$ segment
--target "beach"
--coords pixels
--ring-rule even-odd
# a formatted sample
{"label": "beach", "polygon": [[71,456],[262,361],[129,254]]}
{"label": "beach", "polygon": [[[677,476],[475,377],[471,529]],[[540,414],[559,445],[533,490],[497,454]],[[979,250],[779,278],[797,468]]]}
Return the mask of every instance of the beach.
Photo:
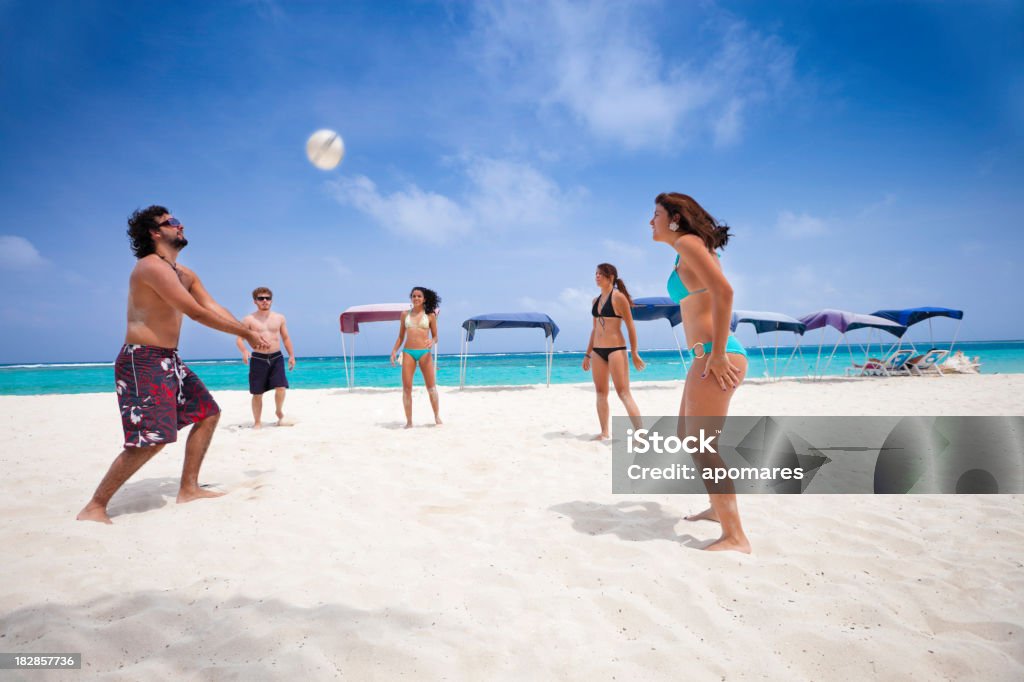
{"label": "beach", "polygon": [[[285,409],[296,425],[252,430],[247,392],[216,391],[223,414],[199,481],[230,493],[222,498],[175,505],[186,432],[138,472],[110,502],[113,526],[73,521],[123,442],[114,393],[0,397],[4,570],[0,609],[1,652],[81,652],[83,670],[12,673],[14,679],[218,679],[554,679],[1021,679],[1024,675],[1024,517],[1021,496],[744,495],[740,506],[753,555],[697,551],[718,536],[718,524],[680,519],[707,506],[704,496],[611,495],[611,446],[589,440],[597,431],[592,385],[440,388],[443,426],[434,428],[425,391],[414,391],[414,429],[404,431],[400,390],[371,388],[290,390]],[[1024,415],[1024,374],[746,383],[732,402],[733,415]],[[633,393],[645,416],[677,414],[682,382],[634,382]],[[612,415],[625,414],[612,393]]]}

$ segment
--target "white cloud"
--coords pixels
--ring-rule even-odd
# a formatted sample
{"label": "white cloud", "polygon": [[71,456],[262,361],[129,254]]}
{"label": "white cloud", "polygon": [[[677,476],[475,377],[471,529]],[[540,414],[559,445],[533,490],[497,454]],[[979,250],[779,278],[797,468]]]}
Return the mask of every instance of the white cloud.
{"label": "white cloud", "polygon": [[[503,96],[565,110],[595,136],[634,149],[657,149],[702,135],[709,135],[719,147],[739,141],[750,105],[777,96],[792,80],[794,51],[771,36],[765,37],[711,5],[711,21],[689,20],[678,4],[652,8],[651,3],[608,3],[593,1],[552,0],[530,3],[498,0],[476,4],[476,37],[469,49],[474,65],[486,73]],[[673,14],[678,29],[661,32],[658,19],[664,13]],[[658,48],[672,42],[685,45],[685,55],[670,55]]]}
{"label": "white cloud", "polygon": [[375,183],[364,175],[335,181],[332,185],[336,198],[342,203],[351,205],[373,218],[378,225],[397,234],[419,238],[436,243],[441,243],[454,236],[468,233],[472,223],[465,209],[443,195],[424,191],[415,185],[411,185],[405,190],[386,195],[379,192]]}
{"label": "white cloud", "polygon": [[344,265],[339,258],[332,256],[327,256],[322,258],[333,273],[339,277],[345,278],[352,274],[351,269]]}
{"label": "white cloud", "polygon": [[790,211],[781,211],[778,217],[776,228],[781,235],[788,238],[803,238],[821,235],[827,232],[826,224],[823,220],[804,213],[798,215]]}
{"label": "white cloud", "polygon": [[610,239],[605,239],[601,241],[604,250],[612,254],[612,258],[621,256],[631,258],[641,258],[644,254],[643,249],[633,245]]}
{"label": "white cloud", "polygon": [[416,236],[439,244],[467,234],[474,228],[488,231],[538,228],[557,229],[579,197],[585,194],[584,190],[563,191],[555,182],[529,164],[509,160],[480,157],[467,157],[460,160],[466,183],[465,198],[460,201],[410,184],[404,191],[384,195],[372,180],[362,175],[335,181],[330,186],[339,203],[352,206],[369,216],[381,227],[397,234]]}
{"label": "white cloud", "polygon": [[21,236],[5,235],[0,235],[0,269],[9,270],[33,270],[48,266],[50,262],[41,255],[31,242]]}
{"label": "white cloud", "polygon": [[578,316],[581,310],[587,309],[591,306],[595,294],[576,287],[565,287],[556,298],[543,300],[530,297],[522,297],[517,301],[524,309],[545,312],[557,319],[561,316],[570,315]]}
{"label": "white cloud", "polygon": [[888,192],[879,200],[864,207],[859,214],[858,219],[863,220],[873,216],[896,204],[897,195],[892,192]]}

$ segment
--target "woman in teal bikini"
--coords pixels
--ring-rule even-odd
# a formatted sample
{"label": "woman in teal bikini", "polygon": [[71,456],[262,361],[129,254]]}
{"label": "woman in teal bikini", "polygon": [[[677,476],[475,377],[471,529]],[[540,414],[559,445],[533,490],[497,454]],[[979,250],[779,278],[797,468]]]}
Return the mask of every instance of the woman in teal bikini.
{"label": "woman in teal bikini", "polygon": [[400,320],[398,338],[391,354],[391,364],[395,366],[397,355],[404,342],[402,367],[403,405],[407,422],[405,428],[412,428],[412,389],[415,370],[419,366],[430,399],[436,425],[442,424],[439,414],[439,401],[436,386],[435,368],[430,351],[437,342],[437,309],[441,299],[434,291],[423,287],[415,287],[410,293],[412,308],[403,314]]}
{"label": "woman in teal bikini", "polygon": [[[679,436],[692,435],[703,429],[710,434],[722,428],[733,395],[747,372],[747,353],[737,339],[730,335],[733,291],[722,270],[716,254],[729,240],[729,227],[714,220],[691,196],[675,193],[663,193],[656,196],[654,216],[650,222],[654,240],[668,244],[677,252],[676,262],[667,284],[669,296],[679,303],[687,344],[694,360],[687,375],[679,412]],[[750,552],[751,548],[742,528],[733,484],[727,480],[717,484],[706,482],[711,502],[710,508],[686,519],[718,521],[722,527],[722,536],[704,549]],[[720,455],[700,454],[693,457],[699,467],[724,467]]]}

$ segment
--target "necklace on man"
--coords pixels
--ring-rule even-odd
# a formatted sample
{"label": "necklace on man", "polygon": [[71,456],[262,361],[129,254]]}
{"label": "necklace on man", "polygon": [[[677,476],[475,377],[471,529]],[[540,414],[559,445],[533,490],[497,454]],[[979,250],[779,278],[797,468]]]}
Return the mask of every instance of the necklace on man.
{"label": "necklace on man", "polygon": [[174,263],[166,259],[165,257],[158,253],[156,255],[170,265],[175,272],[178,273],[178,269],[176,263]]}

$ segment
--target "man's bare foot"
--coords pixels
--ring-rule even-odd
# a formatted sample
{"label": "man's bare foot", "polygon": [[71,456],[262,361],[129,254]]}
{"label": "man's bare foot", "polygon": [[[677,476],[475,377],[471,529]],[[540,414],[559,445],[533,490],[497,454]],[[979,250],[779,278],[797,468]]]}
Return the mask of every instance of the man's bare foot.
{"label": "man's bare foot", "polygon": [[444,424],[443,423],[441,419],[440,418],[440,417],[435,415],[435,425],[439,426]]}
{"label": "man's bare foot", "polygon": [[107,513],[106,508],[94,502],[89,502],[77,516],[76,519],[82,521],[94,521],[107,524],[113,524]]}
{"label": "man's bare foot", "polygon": [[185,503],[204,498],[215,498],[227,494],[224,492],[209,490],[199,487],[194,488],[181,488],[177,496],[176,502],[180,504]]}
{"label": "man's bare foot", "polygon": [[749,542],[744,535],[739,538],[721,538],[703,549],[706,551],[736,551],[748,554],[752,551]]}
{"label": "man's bare foot", "polygon": [[712,508],[709,508],[699,513],[683,517],[687,521],[692,521],[707,520],[715,522],[721,522]]}
{"label": "man's bare foot", "polygon": [[283,411],[276,411],[276,415],[278,419],[278,425],[281,425],[284,420],[284,416]]}
{"label": "man's bare foot", "polygon": [[275,426],[282,427],[290,427],[295,425],[295,420],[287,419],[282,416],[277,422]]}
{"label": "man's bare foot", "polygon": [[256,422],[255,424],[254,422],[253,429],[255,430],[259,430],[262,428],[262,424],[260,422]]}
{"label": "man's bare foot", "polygon": [[606,433],[601,433],[590,439],[593,441],[604,441],[610,439],[610,435]]}
{"label": "man's bare foot", "polygon": [[408,422],[404,427],[405,429],[409,429],[413,428],[413,424],[412,422]]}

